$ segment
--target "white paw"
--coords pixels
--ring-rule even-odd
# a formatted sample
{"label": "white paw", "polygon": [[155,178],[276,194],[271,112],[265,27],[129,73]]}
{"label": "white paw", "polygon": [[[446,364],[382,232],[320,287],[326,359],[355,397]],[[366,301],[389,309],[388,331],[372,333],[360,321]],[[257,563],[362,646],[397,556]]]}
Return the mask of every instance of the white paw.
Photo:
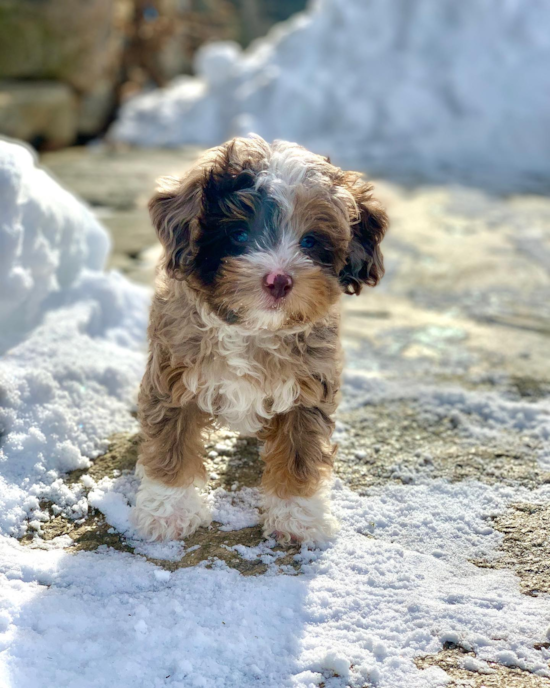
{"label": "white paw", "polygon": [[169,487],[143,476],[136,498],[136,505],[132,510],[131,519],[138,532],[145,538],[149,540],[167,540],[182,539],[192,534],[200,526],[208,525],[212,519],[209,510],[195,487],[191,486],[185,488]]}
{"label": "white paw", "polygon": [[332,515],[330,511],[330,502],[327,489],[323,489],[310,498],[294,497],[287,499],[282,499],[273,495],[264,494],[262,499],[264,511],[264,536],[269,537],[272,533],[276,534],[278,540],[287,543],[294,540],[307,545],[323,544],[334,536],[339,528],[338,522]]}

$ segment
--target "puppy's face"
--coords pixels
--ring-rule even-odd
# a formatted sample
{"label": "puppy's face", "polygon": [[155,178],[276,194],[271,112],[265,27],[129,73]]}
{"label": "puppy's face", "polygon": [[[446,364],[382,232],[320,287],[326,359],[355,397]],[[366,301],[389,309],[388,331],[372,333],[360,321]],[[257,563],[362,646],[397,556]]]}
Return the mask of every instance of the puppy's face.
{"label": "puppy's face", "polygon": [[379,245],[387,226],[386,214],[371,196],[371,188],[354,173],[344,173],[322,157],[313,154],[295,144],[276,142],[271,146],[258,137],[235,140],[208,152],[182,180],[164,179],[150,203],[150,212],[165,250],[163,266],[170,278],[184,280],[213,311],[229,324],[238,323],[252,330],[265,328],[273,330],[302,323],[311,323],[322,317],[337,300],[341,292],[359,293],[363,284],[374,286],[384,273]]}

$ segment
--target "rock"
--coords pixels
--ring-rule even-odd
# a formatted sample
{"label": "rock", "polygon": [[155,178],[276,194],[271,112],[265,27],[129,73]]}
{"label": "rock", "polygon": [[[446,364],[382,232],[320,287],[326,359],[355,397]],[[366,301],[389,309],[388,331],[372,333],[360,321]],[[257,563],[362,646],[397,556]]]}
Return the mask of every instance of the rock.
{"label": "rock", "polygon": [[5,78],[53,79],[66,82],[79,92],[86,93],[94,90],[101,79],[107,78],[114,80],[120,65],[123,42],[122,31],[118,28],[115,14],[118,4],[115,0],[43,0],[39,2],[31,0],[0,0],[0,74]]}
{"label": "rock", "polygon": [[112,83],[106,79],[102,79],[92,91],[84,95],[80,102],[78,117],[78,133],[87,136],[94,136],[104,128],[115,106],[116,99]]}
{"label": "rock", "polygon": [[77,100],[70,87],[65,84],[54,82],[0,82],[0,133],[11,137],[29,141],[41,140],[45,142],[49,148],[61,147],[73,143],[77,132],[77,119],[78,107]]}

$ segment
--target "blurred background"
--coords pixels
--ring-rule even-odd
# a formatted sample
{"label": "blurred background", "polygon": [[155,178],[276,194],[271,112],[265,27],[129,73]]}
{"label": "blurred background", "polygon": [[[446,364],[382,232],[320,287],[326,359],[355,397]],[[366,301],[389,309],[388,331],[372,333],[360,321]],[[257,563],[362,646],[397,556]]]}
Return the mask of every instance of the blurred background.
{"label": "blurred background", "polygon": [[251,130],[267,138],[291,139],[377,180],[378,193],[388,205],[394,225],[386,243],[388,274],[379,292],[403,296],[427,307],[540,331],[550,329],[550,205],[545,205],[550,181],[550,4],[544,0],[209,0],[0,0],[0,134],[29,142],[39,153],[43,163],[67,188],[87,201],[111,231],[114,249],[110,264],[134,279],[151,285],[158,248],[145,208],[157,176],[184,172],[202,149]]}
{"label": "blurred background", "polygon": [[193,73],[193,62],[197,50],[206,43],[217,40],[231,40],[244,47],[267,32],[271,26],[305,7],[306,0],[0,0],[0,132],[26,140],[40,150],[54,150],[66,146],[85,143],[104,134],[124,100],[142,91],[164,86],[177,75]]}

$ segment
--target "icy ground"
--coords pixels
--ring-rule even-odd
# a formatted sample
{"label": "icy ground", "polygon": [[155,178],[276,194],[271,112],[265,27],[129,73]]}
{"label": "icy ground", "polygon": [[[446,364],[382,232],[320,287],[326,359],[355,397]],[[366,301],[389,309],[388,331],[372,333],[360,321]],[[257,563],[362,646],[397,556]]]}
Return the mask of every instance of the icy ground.
{"label": "icy ground", "polygon": [[[337,436],[340,446],[332,500],[343,527],[335,541],[323,550],[283,549],[260,537],[257,487],[260,471],[256,444],[221,431],[207,447],[211,480],[209,495],[216,522],[183,543],[149,545],[138,540],[127,521],[136,486],[132,471],[136,453],[133,395],[143,365],[144,291],[80,257],[71,282],[62,285],[54,268],[42,319],[30,318],[0,360],[1,389],[0,500],[0,685],[11,688],[58,687],[225,687],[426,688],[434,686],[549,686],[550,562],[550,363],[547,356],[550,327],[550,201],[535,197],[496,199],[472,190],[440,187],[411,190],[379,183],[394,222],[386,243],[387,275],[381,288],[346,303],[344,334],[348,358]],[[67,195],[47,181],[47,206],[31,162],[23,153],[0,149],[0,172],[16,191],[22,187],[12,172],[31,180],[0,227],[0,238],[16,236],[10,264],[36,280],[40,270],[24,256],[37,243],[55,266],[69,260],[56,240],[61,226],[76,242],[75,212],[90,245],[106,241],[89,212],[68,204]],[[124,154],[97,168],[106,196],[114,187],[105,179],[139,176],[137,159]],[[132,259],[138,264],[149,253],[146,242]],[[104,207],[101,215],[116,223]],[[75,175],[70,162],[67,182]]]}
{"label": "icy ground", "polygon": [[330,156],[342,166],[365,167],[387,175],[437,180],[458,178],[499,188],[547,190],[550,177],[550,130],[548,126],[550,81],[550,3],[539,0],[312,0],[307,11],[278,26],[244,52],[234,43],[214,43],[201,50],[196,58],[196,78],[180,77],[164,90],[155,90],[128,101],[111,130],[113,139],[143,146],[216,145],[233,136],[254,131],[268,139],[291,139]]}

